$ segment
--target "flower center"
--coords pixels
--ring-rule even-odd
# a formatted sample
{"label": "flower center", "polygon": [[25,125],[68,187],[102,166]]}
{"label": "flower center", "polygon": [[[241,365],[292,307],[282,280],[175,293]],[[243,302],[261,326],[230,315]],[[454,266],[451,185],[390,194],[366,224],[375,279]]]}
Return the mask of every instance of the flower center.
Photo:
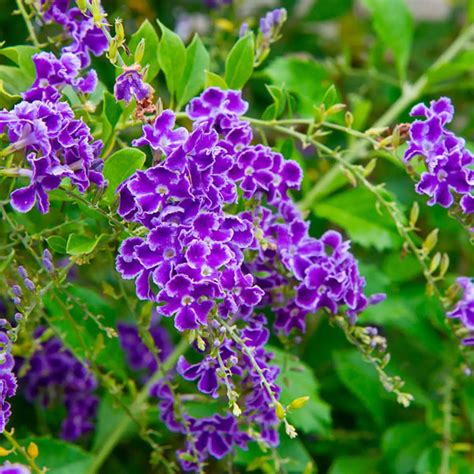
{"label": "flower center", "polygon": [[158,185],[156,188],[156,192],[161,195],[164,195],[168,193],[169,192],[168,188],[164,185]]}
{"label": "flower center", "polygon": [[251,176],[254,172],[254,171],[253,167],[249,166],[245,169],[245,175],[247,176]]}
{"label": "flower center", "polygon": [[193,298],[191,296],[187,295],[186,295],[182,298],[181,302],[183,306],[187,306],[191,304],[193,302]]}

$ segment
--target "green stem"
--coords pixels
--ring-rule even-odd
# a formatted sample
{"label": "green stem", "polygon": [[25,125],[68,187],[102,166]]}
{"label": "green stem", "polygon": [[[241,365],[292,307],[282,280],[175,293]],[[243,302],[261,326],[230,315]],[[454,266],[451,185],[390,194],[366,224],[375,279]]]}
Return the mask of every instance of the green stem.
{"label": "green stem", "polygon": [[440,474],[450,474],[451,439],[452,413],[452,403],[454,384],[453,378],[450,374],[446,383],[442,407],[443,415],[442,449],[442,457],[440,469]]}
{"label": "green stem", "polygon": [[45,469],[39,468],[35,461],[28,453],[26,449],[17,442],[13,436],[13,428],[9,433],[6,429],[3,434],[17,452],[19,452],[25,459],[31,467],[33,472],[39,474],[45,474]]}
{"label": "green stem", "polygon": [[[466,28],[450,46],[427,70],[414,84],[405,84],[401,97],[369,128],[376,128],[389,126],[411,103],[419,98],[423,92],[428,82],[429,73],[448,62],[456,56],[472,38],[474,34],[474,23]],[[341,168],[337,165],[322,177],[300,202],[302,208],[309,209],[315,200],[328,194],[338,188],[339,186],[333,182],[341,175]],[[349,162],[356,160],[359,155],[365,151],[367,144],[357,140],[349,149],[347,160]]]}
{"label": "green stem", "polygon": [[24,20],[30,36],[30,38],[32,42],[36,48],[40,48],[41,46],[35,32],[29,16],[26,10],[22,0],[16,0],[16,3],[21,14]]}
{"label": "green stem", "polygon": [[[184,336],[172,353],[148,381],[138,394],[129,411],[134,414],[142,410],[142,406],[149,395],[149,391],[154,384],[163,377],[163,372],[167,372],[173,368],[180,355],[184,354],[189,346],[188,340]],[[120,441],[123,435],[127,430],[130,424],[130,420],[128,416],[123,414],[117,422],[111,434],[104,444],[100,447],[88,472],[91,474],[97,473],[109,455]]]}

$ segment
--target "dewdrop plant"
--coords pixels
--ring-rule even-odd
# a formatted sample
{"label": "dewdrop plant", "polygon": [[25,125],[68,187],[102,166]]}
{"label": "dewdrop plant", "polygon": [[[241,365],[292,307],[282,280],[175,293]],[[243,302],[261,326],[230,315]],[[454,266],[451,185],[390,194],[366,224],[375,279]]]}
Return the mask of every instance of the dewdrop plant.
{"label": "dewdrop plant", "polygon": [[[292,54],[297,40],[315,34],[310,22],[354,15],[344,2],[309,10],[277,8],[261,15],[243,2],[202,2],[204,31],[184,41],[148,4],[146,21],[137,22],[132,5],[120,7],[122,18],[97,0],[17,2],[14,11],[26,27],[28,44],[3,44],[0,53],[7,63],[0,66],[0,292],[0,430],[5,439],[0,448],[4,473],[213,472],[441,472],[466,472],[474,451],[469,434],[474,336],[474,289],[472,269],[474,159],[469,141],[457,135],[453,100],[439,93],[451,63],[466,63],[474,37],[470,16],[456,40],[413,82],[406,76],[414,25],[404,2],[366,1],[368,36],[378,40],[364,68],[336,53],[319,62],[310,53]],[[359,77],[392,98],[369,125],[374,91],[356,85]],[[418,440],[409,453],[399,440]],[[390,72],[380,71],[382,61],[388,61]]]}

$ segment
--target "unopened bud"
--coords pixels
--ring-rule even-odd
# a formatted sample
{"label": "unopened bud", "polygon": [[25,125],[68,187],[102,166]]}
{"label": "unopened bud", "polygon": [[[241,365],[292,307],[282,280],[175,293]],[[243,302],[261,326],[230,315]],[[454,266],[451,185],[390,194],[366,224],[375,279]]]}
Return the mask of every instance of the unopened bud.
{"label": "unopened bud", "polygon": [[5,448],[0,446],[0,456],[6,456],[12,453],[14,451],[12,450],[8,450]]}
{"label": "unopened bud", "polygon": [[450,263],[448,254],[444,253],[441,260],[439,275],[441,277],[443,277],[446,273],[449,267],[449,263]]}
{"label": "unopened bud", "polygon": [[145,50],[145,40],[143,37],[138,44],[135,51],[134,57],[135,63],[140,64],[143,59],[144,54]]}
{"label": "unopened bud", "polygon": [[278,402],[276,402],[275,411],[277,416],[279,420],[283,420],[285,417],[286,416],[284,407]]}
{"label": "unopened bud", "polygon": [[82,13],[85,13],[87,10],[87,0],[77,0],[76,2],[79,9]]}
{"label": "unopened bud", "polygon": [[412,228],[415,227],[417,221],[419,216],[419,206],[417,202],[415,201],[413,204],[410,212],[409,223]]}
{"label": "unopened bud", "polygon": [[308,396],[302,396],[304,397],[300,397],[292,401],[288,406],[288,410],[297,409],[304,407],[304,405],[308,402],[310,397]]}
{"label": "unopened bud", "polygon": [[125,34],[122,20],[118,17],[115,21],[115,36],[119,44],[121,44],[125,39]]}
{"label": "unopened bud", "polygon": [[27,451],[28,454],[33,460],[37,458],[39,454],[39,450],[37,445],[33,442],[30,442],[28,446]]}
{"label": "unopened bud", "polygon": [[434,229],[427,237],[423,243],[422,248],[423,252],[427,255],[433,250],[436,245],[438,241],[438,234],[439,230],[438,229]]}
{"label": "unopened bud", "polygon": [[430,274],[432,274],[438,267],[441,261],[441,253],[439,252],[437,252],[431,261],[429,269]]}
{"label": "unopened bud", "polygon": [[353,115],[350,111],[346,111],[345,116],[345,124],[347,128],[352,128],[352,123],[353,125],[354,119]]}
{"label": "unopened bud", "polygon": [[377,163],[377,159],[374,158],[368,163],[364,170],[364,176],[368,176],[373,172],[375,168]]}
{"label": "unopened bud", "polygon": [[111,41],[109,46],[108,57],[111,63],[114,64],[116,63],[118,55],[118,43],[117,41],[114,37]]}

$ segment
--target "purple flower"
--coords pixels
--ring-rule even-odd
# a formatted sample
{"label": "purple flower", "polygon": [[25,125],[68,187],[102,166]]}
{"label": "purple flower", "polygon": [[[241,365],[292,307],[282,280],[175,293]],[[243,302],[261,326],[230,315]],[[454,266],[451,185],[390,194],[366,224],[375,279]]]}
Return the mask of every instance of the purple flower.
{"label": "purple flower", "polygon": [[166,155],[172,151],[186,140],[188,133],[185,128],[173,129],[175,125],[175,116],[173,112],[169,110],[165,110],[154,121],[153,126],[147,124],[143,126],[143,136],[137,139],[132,142],[133,146],[143,146],[148,145],[154,150],[158,150]]}
{"label": "purple flower", "polygon": [[117,100],[123,100],[128,105],[134,97],[139,102],[149,99],[153,94],[153,88],[144,82],[142,74],[136,69],[136,65],[131,67],[125,68],[123,73],[117,77],[114,89],[114,95]]}
{"label": "purple flower", "polygon": [[[458,318],[467,330],[474,333],[474,283],[472,278],[464,277],[460,277],[456,280],[462,291],[462,296],[452,311],[448,312],[447,316],[451,318]],[[471,338],[468,338],[463,341],[466,344],[471,344]]]}
{"label": "purple flower", "polygon": [[287,13],[286,9],[282,8],[270,11],[263,17],[260,20],[259,27],[260,25],[260,32],[264,39],[269,42],[275,41],[281,27],[287,18]]}
{"label": "purple flower", "polygon": [[78,91],[84,93],[90,93],[96,88],[97,82],[97,76],[96,72],[92,70],[83,77],[78,77],[81,69],[81,63],[79,58],[75,55],[71,53],[63,53],[58,60],[53,53],[42,52],[33,56],[33,60],[36,70],[36,78],[30,89],[23,94],[24,101],[32,102],[36,100],[57,102],[61,96],[59,89],[67,85],[71,85]]}
{"label": "purple flower", "polygon": [[423,104],[416,105],[411,111],[411,115],[424,117],[424,120],[417,120],[410,126],[410,139],[404,158],[406,162],[416,156],[423,156],[428,171],[423,173],[415,189],[418,193],[430,196],[429,205],[438,204],[447,208],[453,205],[457,196],[463,210],[467,214],[474,212],[472,194],[474,187],[474,172],[472,168],[474,157],[465,147],[465,141],[459,138],[445,127],[453,119],[454,109],[449,98],[442,98],[437,101],[432,101],[429,108]]}
{"label": "purple flower", "polygon": [[71,1],[65,0],[56,0],[52,1],[40,0],[44,22],[60,25],[65,33],[70,38],[71,42],[61,50],[65,53],[70,53],[78,57],[82,68],[89,66],[91,59],[91,54],[99,56],[108,49],[109,46],[107,38],[101,28],[95,25],[92,16],[88,12],[83,14],[78,8],[70,8]]}
{"label": "purple flower", "polygon": [[[221,459],[226,455],[236,446],[245,449],[250,438],[246,433],[239,431],[235,418],[230,415],[224,417],[220,415],[215,415],[211,417],[200,419],[191,419],[190,424],[190,431],[195,439],[195,447],[201,458],[201,461],[205,459],[210,455],[217,459]],[[195,470],[194,466],[186,463],[180,457],[181,465],[185,471]],[[192,456],[193,454],[188,442],[186,451]]]}
{"label": "purple flower", "polygon": [[[63,439],[74,441],[94,428],[93,419],[95,418],[98,402],[98,398],[93,394],[97,386],[95,378],[89,371],[87,367],[74,357],[71,351],[65,348],[59,340],[53,337],[42,343],[30,359],[29,364],[29,369],[22,379],[22,383],[25,389],[26,398],[32,402],[36,399],[44,408],[53,403],[62,400],[67,411],[67,415],[62,424],[61,433]],[[40,328],[35,335],[37,339],[42,335],[44,329]]]}
{"label": "purple flower", "polygon": [[[136,371],[145,371],[147,378],[153,374],[157,369],[157,362],[153,354],[144,343],[140,337],[137,326],[120,322],[117,326],[120,344],[127,357],[127,361],[130,367]],[[161,362],[165,361],[172,351],[172,346],[171,341],[167,332],[162,326],[151,326],[149,331],[158,352],[158,357]]]}
{"label": "purple flower", "polygon": [[199,122],[214,118],[221,114],[229,114],[239,116],[243,115],[248,110],[248,103],[242,100],[240,91],[229,90],[225,91],[215,87],[211,87],[202,93],[200,97],[191,100],[186,109],[186,113],[191,119]]}
{"label": "purple flower", "polygon": [[31,472],[30,468],[24,465],[17,463],[11,464],[11,463],[7,461],[1,466],[0,467],[0,474],[31,474]]}
{"label": "purple flower", "polygon": [[11,354],[12,344],[10,339],[7,333],[0,331],[0,434],[4,431],[11,415],[11,407],[7,399],[12,397],[16,394],[17,386],[17,380],[13,372],[14,360]]}
{"label": "purple flower", "polygon": [[178,274],[169,280],[164,289],[158,296],[158,302],[164,304],[160,308],[160,312],[166,316],[174,316],[174,323],[176,328],[180,331],[196,329],[203,325],[207,325],[207,318],[211,310],[215,305],[214,300],[218,295],[218,289],[216,284],[211,281],[194,282],[187,276],[182,274]]}

